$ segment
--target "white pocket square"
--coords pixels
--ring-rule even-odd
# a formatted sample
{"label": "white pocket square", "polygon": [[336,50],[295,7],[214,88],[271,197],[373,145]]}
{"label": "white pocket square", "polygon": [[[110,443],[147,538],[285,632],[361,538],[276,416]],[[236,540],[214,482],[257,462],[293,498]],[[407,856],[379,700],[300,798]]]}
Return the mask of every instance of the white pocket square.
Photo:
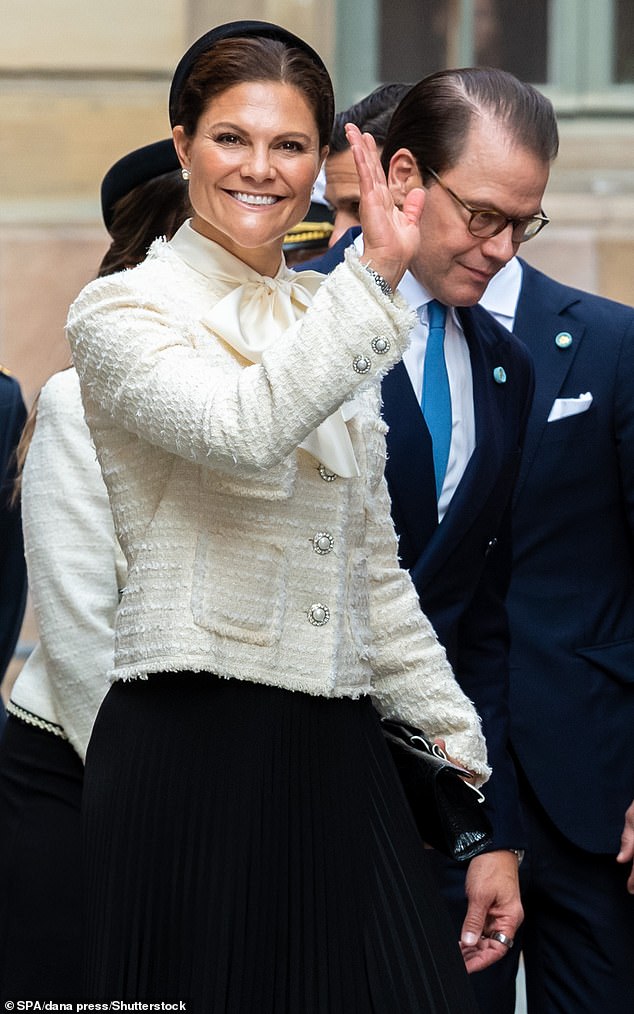
{"label": "white pocket square", "polygon": [[592,404],[593,398],[590,392],[581,394],[576,398],[560,398],[555,400],[549,414],[547,422],[550,422],[558,420],[587,411]]}

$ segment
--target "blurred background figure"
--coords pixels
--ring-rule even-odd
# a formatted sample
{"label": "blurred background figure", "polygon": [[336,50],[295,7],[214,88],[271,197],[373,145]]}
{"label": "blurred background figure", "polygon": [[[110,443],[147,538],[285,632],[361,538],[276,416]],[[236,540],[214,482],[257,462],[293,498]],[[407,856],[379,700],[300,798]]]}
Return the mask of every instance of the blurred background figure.
{"label": "blurred background figure", "polygon": [[[16,451],[26,417],[26,412],[19,385],[6,369],[0,366],[0,684],[11,659],[18,638],[26,601],[27,577],[24,556],[20,504],[13,495],[16,470]],[[4,705],[0,697],[0,730],[5,722]]]}
{"label": "blurred background figure", "polygon": [[[0,934],[0,998],[43,995],[59,1000],[82,995],[80,971],[81,950],[79,816],[85,754],[95,716],[108,687],[107,674],[113,662],[115,613],[126,574],[125,560],[115,537],[109,502],[84,415],[76,372],[70,367],[49,379],[30,413],[19,451],[26,552],[39,641],[11,688],[6,727],[0,741]],[[103,276],[132,266],[144,258],[148,248],[157,235],[169,238],[191,211],[172,138],[137,149],[117,162],[105,176],[101,191],[103,218],[113,240],[98,270]]]}
{"label": "blurred background figure", "polygon": [[393,111],[412,85],[394,82],[383,85],[347,109],[338,113],[335,118],[325,170],[325,198],[334,213],[334,227],[331,233],[328,245],[333,246],[349,228],[359,225],[359,183],[353,156],[345,132],[346,122],[352,122],[363,132],[369,133],[374,138],[380,154]]}
{"label": "blurred background figure", "polygon": [[321,196],[323,192],[323,186],[318,193],[314,192],[308,213],[304,220],[290,230],[284,238],[283,251],[286,262],[289,266],[300,263],[321,255],[328,247],[333,230],[333,212]]}

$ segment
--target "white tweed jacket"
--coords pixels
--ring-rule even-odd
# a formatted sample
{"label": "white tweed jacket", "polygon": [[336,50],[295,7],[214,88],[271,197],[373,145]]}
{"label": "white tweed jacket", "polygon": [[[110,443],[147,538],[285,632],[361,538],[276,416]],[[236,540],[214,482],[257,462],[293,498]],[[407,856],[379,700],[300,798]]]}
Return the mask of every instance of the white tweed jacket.
{"label": "white tweed jacket", "polygon": [[[170,244],[158,240],[141,266],[88,284],[70,309],[67,330],[80,380],[85,410],[110,498],[116,530],[128,563],[128,577],[116,619],[114,678],[127,679],[159,671],[204,670],[318,695],[355,697],[370,693],[380,713],[400,717],[446,739],[449,751],[485,779],[489,773],[478,715],[456,682],[435,633],[422,613],[409,575],[400,568],[384,478],[385,426],[380,417],[379,377],[400,358],[408,342],[413,315],[399,297],[388,299],[353,254],[322,284],[308,312],[265,351],[260,364],[249,364],[205,326],[205,313],[221,296],[217,280],[188,265]],[[298,445],[317,425],[353,396],[357,409],[347,424],[361,475],[350,480],[335,476]]]}
{"label": "white tweed jacket", "polygon": [[96,715],[109,686],[108,675],[113,663],[115,615],[126,572],[125,558],[116,540],[106,491],[83,412],[76,370],[70,369],[54,375],[42,389],[38,405],[36,425],[26,460],[22,481],[22,514],[30,593],[40,640],[23,666],[12,689],[7,711],[32,724],[69,741],[83,761]]}

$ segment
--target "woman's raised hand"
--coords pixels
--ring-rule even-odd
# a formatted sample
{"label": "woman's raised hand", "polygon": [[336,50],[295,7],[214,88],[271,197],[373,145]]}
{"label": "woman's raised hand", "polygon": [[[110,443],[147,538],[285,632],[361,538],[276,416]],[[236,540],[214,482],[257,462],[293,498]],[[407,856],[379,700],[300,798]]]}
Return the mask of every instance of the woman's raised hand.
{"label": "woman's raised hand", "polygon": [[360,183],[360,216],[364,241],[364,254],[360,260],[378,272],[395,288],[419,248],[420,240],[419,224],[424,202],[424,189],[414,188],[407,195],[401,208],[397,208],[390,192],[373,137],[368,134],[362,134],[356,125],[348,123],[346,127],[346,135],[352,151]]}

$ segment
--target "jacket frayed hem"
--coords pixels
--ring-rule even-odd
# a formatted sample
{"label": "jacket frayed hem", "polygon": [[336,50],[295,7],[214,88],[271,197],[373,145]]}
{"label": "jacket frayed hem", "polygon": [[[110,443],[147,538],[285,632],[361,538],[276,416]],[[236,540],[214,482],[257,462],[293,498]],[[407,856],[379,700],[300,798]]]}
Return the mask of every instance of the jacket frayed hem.
{"label": "jacket frayed hem", "polygon": [[264,678],[257,679],[237,673],[223,671],[192,661],[186,661],[177,665],[162,664],[158,659],[155,663],[148,663],[142,666],[129,666],[122,670],[116,670],[109,675],[110,683],[127,682],[138,680],[147,680],[153,675],[161,673],[181,673],[188,672],[212,674],[223,679],[234,679],[244,682],[266,685],[293,692],[305,693],[314,696],[329,698],[347,698],[355,700],[373,694],[370,683],[356,686],[329,686],[325,683],[305,682],[293,675],[291,680]]}

